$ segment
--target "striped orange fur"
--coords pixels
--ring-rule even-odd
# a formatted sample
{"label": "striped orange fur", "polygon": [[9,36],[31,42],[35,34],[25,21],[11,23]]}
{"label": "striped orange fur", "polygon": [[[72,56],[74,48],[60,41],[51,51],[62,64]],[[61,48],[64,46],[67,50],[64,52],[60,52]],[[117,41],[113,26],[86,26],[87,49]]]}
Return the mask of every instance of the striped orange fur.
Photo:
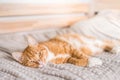
{"label": "striped orange fur", "polygon": [[89,63],[89,59],[90,57],[99,53],[100,53],[105,50],[107,51],[111,51],[114,46],[114,44],[113,43],[109,41],[105,41],[99,40],[95,38],[81,35],[75,34],[62,34],[64,35],[59,35],[47,41],[41,42],[39,43],[34,39],[30,36],[28,36],[28,47],[26,47],[24,51],[23,51],[20,56],[20,53],[15,52],[12,54],[14,58],[22,64],[26,66],[33,67],[41,67],[50,62],[57,64],[70,63],[79,66],[87,66]]}

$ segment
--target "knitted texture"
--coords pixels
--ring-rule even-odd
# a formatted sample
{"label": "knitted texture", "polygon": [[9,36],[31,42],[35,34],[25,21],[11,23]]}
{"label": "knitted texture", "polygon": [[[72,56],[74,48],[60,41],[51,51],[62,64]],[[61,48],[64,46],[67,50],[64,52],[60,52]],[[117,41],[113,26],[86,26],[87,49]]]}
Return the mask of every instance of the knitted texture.
{"label": "knitted texture", "polygon": [[55,35],[60,34],[71,32],[73,32],[85,35],[91,35],[101,39],[108,39],[119,40],[120,38],[120,36],[117,34],[120,34],[120,16],[118,15],[108,14],[110,15],[101,15],[94,17],[94,18],[87,21],[81,22],[79,22],[69,28],[57,30],[58,29],[48,30],[43,30],[28,32],[14,33],[8,34],[4,34],[0,35],[0,80],[120,80],[120,54],[119,49],[118,47],[114,49],[117,53],[118,54],[105,53],[105,52],[96,57],[100,58],[103,62],[103,65],[101,66],[89,67],[81,67],[70,64],[60,64],[56,65],[51,63],[48,63],[45,67],[41,68],[34,68],[26,67],[22,65],[17,62],[12,58],[10,53],[14,52],[15,51],[22,51],[27,45],[26,39],[25,36],[29,34],[36,38],[39,41],[44,41],[55,36]]}

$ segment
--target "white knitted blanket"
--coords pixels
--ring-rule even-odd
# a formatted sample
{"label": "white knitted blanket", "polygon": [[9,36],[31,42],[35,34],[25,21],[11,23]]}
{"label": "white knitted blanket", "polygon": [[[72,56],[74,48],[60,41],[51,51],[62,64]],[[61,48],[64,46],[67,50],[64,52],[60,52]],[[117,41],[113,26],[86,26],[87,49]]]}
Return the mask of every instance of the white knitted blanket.
{"label": "white knitted blanket", "polygon": [[103,65],[102,66],[90,67],[80,67],[70,64],[64,64],[56,65],[49,63],[45,67],[41,68],[31,68],[23,66],[17,62],[11,57],[10,53],[14,52],[15,51],[22,51],[27,45],[26,38],[25,40],[25,35],[31,34],[32,35],[39,41],[44,41],[50,38],[56,36],[54,35],[61,34],[71,32],[75,32],[81,34],[88,35],[92,35],[97,37],[101,39],[107,39],[105,38],[116,39],[120,39],[120,15],[106,14],[108,15],[101,15],[94,17],[94,18],[87,21],[81,22],[79,22],[69,28],[59,30],[55,29],[47,30],[42,30],[26,32],[17,33],[3,34],[0,35],[0,80],[120,80],[120,55],[119,51],[117,54],[106,53],[102,53],[101,55],[95,57],[99,57],[103,61]]}

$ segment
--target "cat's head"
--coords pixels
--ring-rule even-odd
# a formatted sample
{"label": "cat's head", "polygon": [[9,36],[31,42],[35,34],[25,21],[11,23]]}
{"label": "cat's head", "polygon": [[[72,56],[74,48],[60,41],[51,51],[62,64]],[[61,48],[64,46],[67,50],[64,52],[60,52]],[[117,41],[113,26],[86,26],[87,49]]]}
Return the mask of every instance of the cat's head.
{"label": "cat's head", "polygon": [[22,52],[13,52],[12,54],[13,58],[22,64],[26,66],[33,67],[40,67],[44,66],[45,63],[46,65],[46,59],[48,52],[47,48],[43,45],[38,44],[36,40],[30,36],[27,37],[28,43],[27,49],[26,47],[25,50]]}

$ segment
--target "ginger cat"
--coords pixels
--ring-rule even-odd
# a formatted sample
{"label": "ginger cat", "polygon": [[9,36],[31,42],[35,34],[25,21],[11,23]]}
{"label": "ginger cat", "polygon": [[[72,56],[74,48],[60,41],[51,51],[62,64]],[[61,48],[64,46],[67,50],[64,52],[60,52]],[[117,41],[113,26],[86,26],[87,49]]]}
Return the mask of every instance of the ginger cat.
{"label": "ginger cat", "polygon": [[79,66],[90,66],[101,65],[102,63],[102,61],[100,59],[92,57],[93,56],[97,54],[102,53],[104,51],[111,51],[114,46],[114,43],[111,41],[105,41],[99,40],[93,37],[86,36],[75,34],[62,34],[64,35],[59,35],[47,41],[42,42],[38,43],[35,39],[30,36],[28,36],[28,47],[22,52],[16,52],[12,53],[12,56],[23,65],[31,67],[41,67],[50,62],[57,64],[70,63]]}

